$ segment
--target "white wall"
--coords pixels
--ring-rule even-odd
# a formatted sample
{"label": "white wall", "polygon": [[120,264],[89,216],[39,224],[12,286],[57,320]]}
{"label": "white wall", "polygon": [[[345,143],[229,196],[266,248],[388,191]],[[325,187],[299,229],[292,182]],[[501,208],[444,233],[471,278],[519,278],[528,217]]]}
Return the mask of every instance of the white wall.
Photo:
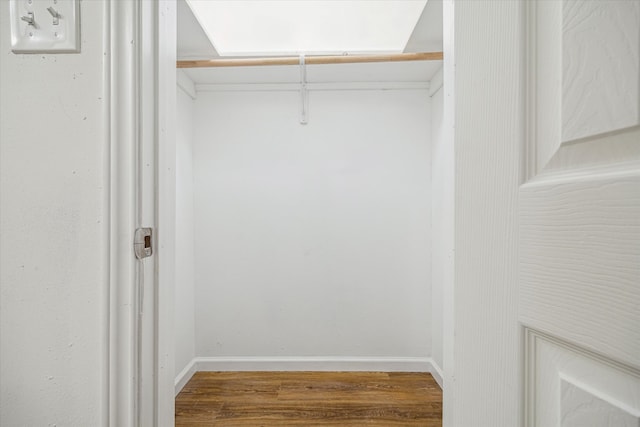
{"label": "white wall", "polygon": [[0,3],[0,207],[0,319],[2,332],[0,336],[0,426],[56,425],[83,426],[101,425],[105,412],[106,337],[108,277],[107,238],[108,156],[106,101],[105,3],[84,0],[81,4],[82,28],[82,54],[16,55],[10,52],[9,2]]}
{"label": "white wall", "polygon": [[194,262],[194,184],[193,175],[194,101],[184,90],[177,88],[176,133],[176,247],[174,309],[175,322],[174,326],[175,340],[175,375],[179,374],[191,361],[195,356],[195,349]]}
{"label": "white wall", "polygon": [[431,82],[440,81],[439,87],[434,87],[431,92],[431,154],[432,188],[432,251],[431,255],[432,273],[432,357],[435,364],[441,369],[443,368],[443,287],[452,285],[453,249],[453,142],[445,138],[443,117],[444,97],[444,90],[441,84],[443,76],[441,69]]}
{"label": "white wall", "polygon": [[309,125],[299,125],[299,94],[295,92],[201,92],[196,100],[195,181],[196,248],[196,353],[201,357],[329,356],[342,357],[427,357],[431,354],[430,269],[430,195],[429,98],[427,90],[384,90],[311,92]]}

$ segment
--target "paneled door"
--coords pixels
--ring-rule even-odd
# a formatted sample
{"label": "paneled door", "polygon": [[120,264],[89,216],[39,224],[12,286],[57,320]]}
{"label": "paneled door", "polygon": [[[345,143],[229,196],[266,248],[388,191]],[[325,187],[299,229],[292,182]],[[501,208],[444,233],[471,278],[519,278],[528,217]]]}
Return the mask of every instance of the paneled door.
{"label": "paneled door", "polygon": [[526,14],[527,107],[526,148],[523,153],[526,175],[520,188],[520,259],[519,316],[525,334],[525,425],[543,427],[640,426],[640,2],[636,0],[538,0],[528,3]]}

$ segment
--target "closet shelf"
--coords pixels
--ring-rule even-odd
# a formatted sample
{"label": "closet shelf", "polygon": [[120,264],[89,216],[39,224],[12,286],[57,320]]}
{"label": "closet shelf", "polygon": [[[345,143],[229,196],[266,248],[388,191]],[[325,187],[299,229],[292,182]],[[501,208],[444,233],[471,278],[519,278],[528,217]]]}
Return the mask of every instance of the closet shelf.
{"label": "closet shelf", "polygon": [[[329,64],[363,63],[382,62],[427,61],[443,60],[443,52],[418,52],[416,53],[384,54],[378,55],[353,55],[319,56],[306,56],[305,61],[306,65]],[[207,60],[185,60],[177,61],[177,68],[192,68],[225,67],[266,66],[300,65],[300,57],[291,56],[289,57],[270,57],[248,58],[219,58]]]}

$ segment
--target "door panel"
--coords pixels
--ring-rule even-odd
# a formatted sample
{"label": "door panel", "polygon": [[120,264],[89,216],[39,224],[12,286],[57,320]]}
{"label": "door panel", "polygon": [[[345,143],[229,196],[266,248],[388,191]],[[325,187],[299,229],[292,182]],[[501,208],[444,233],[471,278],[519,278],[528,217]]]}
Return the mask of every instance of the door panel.
{"label": "door panel", "polygon": [[640,378],[628,367],[584,350],[578,347],[544,334],[529,330],[527,334],[527,345],[530,350],[532,384],[535,384],[529,399],[531,404],[536,404],[535,423],[528,425],[573,427],[606,426],[638,426],[640,422],[640,413],[637,409],[639,404]]}
{"label": "door panel", "polygon": [[640,27],[638,23],[639,5],[637,1],[603,1],[563,0],[562,5],[562,106],[561,110],[562,122],[562,143],[630,127],[637,125],[639,116],[638,92],[639,88],[638,74],[639,44]]}
{"label": "door panel", "polygon": [[640,366],[640,289],[638,281],[640,264],[640,176],[629,173],[611,176],[586,176],[524,185],[520,193],[521,223],[521,259],[520,320],[527,326],[551,333],[595,351],[632,365]]}
{"label": "door panel", "polygon": [[527,176],[520,190],[520,267],[519,318],[526,331],[525,369],[526,419],[528,426],[559,426],[634,425],[640,425],[640,76],[640,1],[549,1],[530,2],[527,12],[528,117],[526,158]]}

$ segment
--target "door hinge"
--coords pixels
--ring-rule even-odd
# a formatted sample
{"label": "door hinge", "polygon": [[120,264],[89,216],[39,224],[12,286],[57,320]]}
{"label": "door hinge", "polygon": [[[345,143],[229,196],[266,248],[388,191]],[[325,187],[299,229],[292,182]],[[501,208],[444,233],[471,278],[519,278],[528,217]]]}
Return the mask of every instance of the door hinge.
{"label": "door hinge", "polygon": [[152,228],[139,228],[135,230],[134,241],[134,249],[135,255],[137,259],[142,259],[150,256],[153,254],[152,247]]}

